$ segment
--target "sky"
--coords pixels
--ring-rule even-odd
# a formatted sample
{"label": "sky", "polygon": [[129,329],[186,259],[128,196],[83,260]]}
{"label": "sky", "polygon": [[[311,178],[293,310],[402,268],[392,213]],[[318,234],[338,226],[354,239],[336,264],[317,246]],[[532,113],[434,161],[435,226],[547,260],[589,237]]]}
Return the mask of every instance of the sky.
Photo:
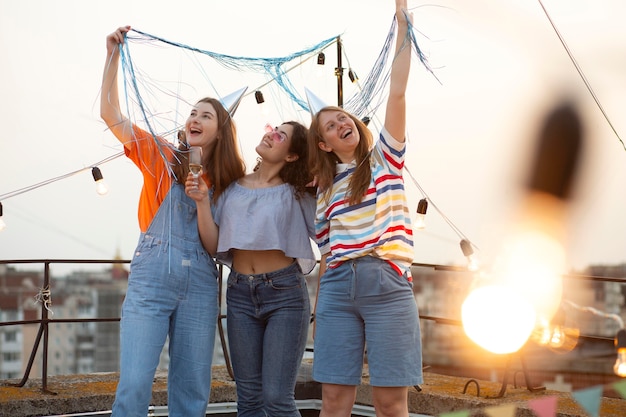
{"label": "sky", "polygon": [[[495,0],[418,2],[409,0],[419,43],[438,79],[434,78],[414,58],[407,94],[408,118],[406,167],[415,180],[406,175],[407,195],[412,211],[422,197],[430,200],[426,229],[415,233],[415,262],[463,265],[465,260],[458,244],[463,236],[471,241],[486,266],[495,259],[521,208],[522,183],[529,174],[529,158],[543,115],[566,97],[573,99],[581,114],[586,140],[573,195],[563,215],[568,269],[580,270],[591,264],[614,264],[626,262],[626,150],[621,142],[626,136],[626,119],[622,112],[626,104],[626,28],[623,24],[626,6],[622,0]],[[0,259],[110,259],[117,253],[130,260],[138,238],[137,205],[141,181],[139,171],[124,157],[99,165],[110,190],[106,196],[96,194],[90,167],[121,151],[121,147],[99,118],[99,91],[105,56],[105,37],[119,26],[127,24],[147,33],[201,49],[237,56],[262,57],[285,56],[341,34],[345,56],[343,64],[364,78],[377,58],[394,16],[394,3],[390,0],[243,1],[112,1],[102,2],[28,0],[18,1],[0,0],[0,49],[4,52],[0,69],[0,120],[3,130],[0,142],[0,195],[6,227],[0,234]],[[210,80],[186,79],[178,85],[183,58],[154,47],[138,65],[157,82],[185,92],[184,98],[192,102],[205,95],[226,94],[247,84],[250,93],[266,81],[238,72],[212,73]],[[308,123],[307,115],[293,111],[284,101],[262,116],[252,96],[247,95],[235,116],[241,143],[249,169],[255,162],[254,148],[262,136],[264,122],[275,124],[288,117]],[[328,74],[313,77],[313,62],[305,69],[303,64],[292,74],[331,105],[336,98],[335,51],[326,50]],[[600,110],[543,10],[542,3],[605,112]],[[14,192],[72,173],[66,177],[15,196]],[[385,116],[378,113],[370,126],[376,130]],[[344,83],[346,97],[358,87]],[[135,57],[143,58],[138,44]],[[176,103],[186,115],[185,104]]]}

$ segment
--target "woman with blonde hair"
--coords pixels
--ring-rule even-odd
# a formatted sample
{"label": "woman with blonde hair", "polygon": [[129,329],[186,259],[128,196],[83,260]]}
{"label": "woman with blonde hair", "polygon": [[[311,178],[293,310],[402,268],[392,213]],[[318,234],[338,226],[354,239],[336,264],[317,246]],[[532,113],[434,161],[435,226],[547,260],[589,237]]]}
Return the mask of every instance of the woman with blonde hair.
{"label": "woman with blonde hair", "polygon": [[384,126],[374,146],[372,134],[358,118],[339,107],[324,107],[314,115],[309,130],[309,151],[313,173],[319,186],[316,219],[316,236],[321,255],[320,278],[315,313],[315,328],[313,378],[322,384],[322,404],[321,417],[338,416],[349,417],[356,397],[356,387],[360,384],[365,351],[367,351],[368,367],[376,416],[408,416],[408,387],[423,383],[419,316],[412,289],[411,266],[414,257],[411,221],[406,199],[402,174],[405,154],[406,102],[405,96],[410,66],[412,45],[409,40],[409,19],[406,0],[396,0],[396,20],[398,24],[395,54],[392,65]]}

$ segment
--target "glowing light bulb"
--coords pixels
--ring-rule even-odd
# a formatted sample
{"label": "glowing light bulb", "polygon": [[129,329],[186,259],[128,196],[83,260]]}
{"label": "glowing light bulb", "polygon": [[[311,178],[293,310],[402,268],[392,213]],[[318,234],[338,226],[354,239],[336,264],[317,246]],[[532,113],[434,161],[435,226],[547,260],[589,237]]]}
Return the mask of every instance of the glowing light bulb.
{"label": "glowing light bulb", "polygon": [[498,285],[487,285],[474,289],[463,302],[461,312],[464,331],[470,339],[488,351],[498,354],[505,354],[517,351],[526,343],[535,325],[535,313],[531,305],[510,288]]}
{"label": "glowing light bulb", "polygon": [[103,195],[107,194],[108,190],[108,186],[106,184],[104,180],[101,172],[99,168],[97,167],[93,167],[92,170],[92,174],[93,178],[96,183],[96,191],[99,195]]}
{"label": "glowing light bulb", "polygon": [[537,229],[528,229],[514,234],[509,241],[504,243],[502,255],[494,266],[494,270],[503,282],[515,289],[518,293],[526,298],[534,305],[537,316],[550,321],[557,311],[562,299],[562,274],[565,268],[565,252],[562,244],[550,234]]}
{"label": "glowing light bulb", "polygon": [[428,201],[424,198],[419,201],[417,208],[417,212],[415,220],[414,227],[416,229],[423,229],[426,227],[425,218],[428,206]]}
{"label": "glowing light bulb", "polygon": [[621,377],[626,377],[626,329],[622,329],[618,331],[615,339],[615,343],[617,350],[617,358],[613,369],[615,374]]}

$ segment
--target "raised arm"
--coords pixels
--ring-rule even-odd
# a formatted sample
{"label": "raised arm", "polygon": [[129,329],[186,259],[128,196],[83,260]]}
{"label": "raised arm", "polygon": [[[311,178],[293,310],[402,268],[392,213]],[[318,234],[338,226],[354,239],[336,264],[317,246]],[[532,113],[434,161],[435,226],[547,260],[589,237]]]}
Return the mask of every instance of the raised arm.
{"label": "raised arm", "polygon": [[132,124],[122,113],[120,108],[118,86],[118,79],[117,77],[120,57],[119,46],[124,40],[126,33],[130,30],[130,26],[124,26],[119,28],[114,32],[108,35],[106,39],[107,55],[105,63],[101,90],[100,113],[101,117],[118,140],[127,148],[132,140]]}
{"label": "raised arm", "polygon": [[398,26],[395,52],[390,77],[390,89],[388,98],[384,125],[387,130],[397,141],[405,142],[406,122],[406,103],[405,94],[407,86],[410,69],[412,45],[408,37],[408,23],[407,18],[412,21],[412,16],[407,9],[407,0],[395,0],[396,8],[396,18]]}

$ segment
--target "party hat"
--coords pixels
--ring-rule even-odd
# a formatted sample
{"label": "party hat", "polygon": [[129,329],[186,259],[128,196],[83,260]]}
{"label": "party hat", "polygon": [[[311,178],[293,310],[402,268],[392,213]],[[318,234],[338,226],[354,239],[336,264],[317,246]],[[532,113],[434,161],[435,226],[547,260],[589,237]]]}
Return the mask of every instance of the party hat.
{"label": "party hat", "polygon": [[317,96],[307,88],[305,86],[305,91],[310,112],[312,117],[316,114],[323,108],[328,106],[322,99]]}
{"label": "party hat", "polygon": [[220,101],[224,107],[229,113],[232,118],[242,99],[244,94],[248,87],[246,86],[227,95],[221,98]]}

